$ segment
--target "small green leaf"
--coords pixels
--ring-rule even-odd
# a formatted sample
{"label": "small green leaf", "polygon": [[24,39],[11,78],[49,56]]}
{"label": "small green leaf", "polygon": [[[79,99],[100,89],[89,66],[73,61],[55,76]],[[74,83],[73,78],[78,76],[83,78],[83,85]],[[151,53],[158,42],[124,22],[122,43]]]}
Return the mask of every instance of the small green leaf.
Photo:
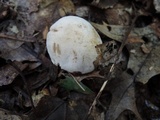
{"label": "small green leaf", "polygon": [[94,92],[88,88],[88,87],[83,84],[84,83],[79,82],[72,77],[70,76],[65,76],[66,78],[65,79],[61,79],[59,85],[64,88],[70,91],[73,90],[78,91],[76,92],[80,92],[86,94],[93,94]]}

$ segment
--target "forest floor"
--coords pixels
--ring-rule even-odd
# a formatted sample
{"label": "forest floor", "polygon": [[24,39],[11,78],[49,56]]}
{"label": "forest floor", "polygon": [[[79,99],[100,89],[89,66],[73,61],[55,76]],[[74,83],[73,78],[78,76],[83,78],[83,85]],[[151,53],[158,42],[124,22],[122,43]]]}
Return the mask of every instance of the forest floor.
{"label": "forest floor", "polygon": [[[102,0],[0,0],[0,120],[160,120],[160,2],[157,0]],[[103,65],[99,64],[93,72],[84,75],[80,74],[73,74],[63,70],[59,66],[55,66],[51,61],[46,48],[46,37],[50,27],[54,23],[63,16],[68,16],[70,15],[79,16],[92,24],[99,34],[103,42],[102,47],[103,48],[102,56],[109,59]]]}

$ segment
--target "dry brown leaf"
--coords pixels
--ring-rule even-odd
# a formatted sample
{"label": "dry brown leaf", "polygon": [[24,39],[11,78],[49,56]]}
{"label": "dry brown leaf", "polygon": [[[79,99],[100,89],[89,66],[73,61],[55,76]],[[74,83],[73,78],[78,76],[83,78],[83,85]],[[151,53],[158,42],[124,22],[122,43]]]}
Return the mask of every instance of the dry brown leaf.
{"label": "dry brown leaf", "polygon": [[[101,24],[91,22],[91,23],[95,28],[106,36],[114,40],[121,42],[125,35],[127,30],[129,29],[129,26],[114,25],[110,25],[104,22]],[[139,37],[146,36],[150,34],[154,34],[155,33],[151,28],[150,26],[146,26],[148,27],[138,28],[133,28],[130,34],[130,36],[135,37]]]}
{"label": "dry brown leaf", "polygon": [[[91,22],[92,25],[102,33],[108,37],[110,38],[118,41],[121,42],[123,37],[122,36],[123,33],[124,35],[125,31],[121,29],[121,31],[117,32],[116,30],[115,34],[112,34],[110,31],[112,31],[112,27],[109,25],[104,22],[102,23],[104,24],[99,24]],[[109,28],[111,27],[111,30]],[[120,28],[122,28],[121,26]],[[117,27],[118,29],[118,26]]]}
{"label": "dry brown leaf", "polygon": [[135,101],[135,92],[134,88],[133,81],[132,77],[128,75],[128,74],[124,72],[124,73],[120,74],[122,75],[117,76],[117,78],[109,82],[108,83],[106,87],[107,89],[107,86],[110,91],[111,91],[112,95],[112,100],[108,110],[106,114],[106,120],[116,120],[121,113],[125,110],[130,110],[135,114],[138,119],[138,120],[142,120],[141,117],[138,112]]}
{"label": "dry brown leaf", "polygon": [[139,37],[135,37],[129,36],[128,39],[128,43],[144,43],[144,40]]}

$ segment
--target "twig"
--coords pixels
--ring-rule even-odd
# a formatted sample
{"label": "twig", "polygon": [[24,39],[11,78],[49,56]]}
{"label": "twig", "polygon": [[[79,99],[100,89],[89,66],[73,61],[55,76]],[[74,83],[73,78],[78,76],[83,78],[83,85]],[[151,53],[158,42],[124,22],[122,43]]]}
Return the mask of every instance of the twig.
{"label": "twig", "polygon": [[30,40],[20,39],[14,36],[8,35],[6,35],[2,33],[0,33],[0,38],[3,38],[7,40],[7,39],[15,41],[26,42],[36,42],[34,40]]}

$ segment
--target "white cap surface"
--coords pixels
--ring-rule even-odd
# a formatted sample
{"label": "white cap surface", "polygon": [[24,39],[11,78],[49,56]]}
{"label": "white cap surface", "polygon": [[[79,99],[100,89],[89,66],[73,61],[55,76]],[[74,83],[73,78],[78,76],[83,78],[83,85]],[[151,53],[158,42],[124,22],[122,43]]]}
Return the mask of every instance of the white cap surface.
{"label": "white cap surface", "polygon": [[91,72],[95,69],[93,62],[97,59],[98,55],[95,46],[102,44],[101,38],[100,37],[96,31],[89,22],[85,20],[82,18],[74,16],[68,16],[60,19],[56,22],[50,27],[50,31],[48,32],[47,37],[46,43],[48,52],[53,63],[53,64],[58,65],[63,69],[69,72],[81,72],[82,74]]}

